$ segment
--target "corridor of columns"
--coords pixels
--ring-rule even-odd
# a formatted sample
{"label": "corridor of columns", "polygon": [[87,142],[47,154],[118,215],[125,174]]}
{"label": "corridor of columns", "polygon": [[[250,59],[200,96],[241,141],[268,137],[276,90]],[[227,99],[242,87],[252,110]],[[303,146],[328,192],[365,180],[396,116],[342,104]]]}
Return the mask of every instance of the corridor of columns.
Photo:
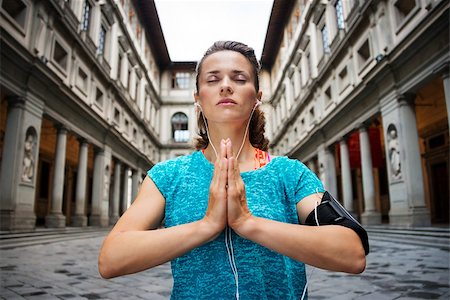
{"label": "corridor of columns", "polygon": [[[141,171],[136,171],[104,150],[94,145],[45,114],[41,115],[41,119],[35,118],[35,124],[21,130],[24,134],[18,134],[17,129],[25,126],[13,118],[23,113],[22,101],[14,97],[2,97],[0,130],[3,137],[1,146],[2,178],[11,177],[12,181],[2,180],[2,191],[15,191],[17,196],[2,193],[2,230],[31,229],[37,227],[59,228],[69,226],[79,227],[92,226],[107,226],[115,224],[119,217],[129,206],[136,195],[143,176]],[[20,173],[11,172],[9,163],[15,165]],[[34,195],[33,199],[22,198],[26,195]],[[11,140],[20,137],[16,142]],[[17,145],[18,152],[13,145]]]}
{"label": "corridor of columns", "polygon": [[382,224],[424,226],[432,224],[449,224],[449,173],[448,169],[449,163],[448,100],[449,96],[444,87],[449,81],[445,76],[438,76],[431,80],[421,83],[418,88],[399,97],[394,103],[395,107],[385,107],[381,112],[358,124],[332,144],[318,148],[316,155],[305,162],[321,178],[326,188],[339,199],[346,208],[364,224],[371,225]]}

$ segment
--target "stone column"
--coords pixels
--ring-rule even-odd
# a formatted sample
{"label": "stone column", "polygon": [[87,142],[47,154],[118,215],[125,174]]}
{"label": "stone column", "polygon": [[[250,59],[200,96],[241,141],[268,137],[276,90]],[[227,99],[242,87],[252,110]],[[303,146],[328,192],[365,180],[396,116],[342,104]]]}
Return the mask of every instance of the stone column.
{"label": "stone column", "polygon": [[283,113],[282,120],[284,121],[288,118],[289,114],[290,104],[288,102],[287,95],[286,97],[286,92],[281,94],[281,101],[283,109]]}
{"label": "stone column", "polygon": [[78,227],[83,227],[87,226],[87,218],[85,212],[86,189],[87,177],[87,171],[88,149],[88,145],[87,141],[83,139],[79,139],[79,145],[80,143],[79,151],[79,155],[77,176],[76,197],[76,203],[75,214],[72,219],[72,225]]}
{"label": "stone column", "polygon": [[105,149],[98,149],[95,156],[94,165],[94,173],[92,193],[92,212],[90,218],[90,224],[94,226],[109,226],[109,192],[110,170],[111,153],[109,148],[105,146]]}
{"label": "stone column", "polygon": [[290,115],[289,114],[288,112],[292,109],[294,101],[294,92],[292,83],[291,78],[287,75],[284,81],[285,90],[286,106],[286,116]]}
{"label": "stone column", "polygon": [[67,130],[64,126],[59,125],[57,129],[57,141],[55,153],[55,158],[53,175],[52,198],[51,205],[50,214],[46,216],[46,227],[57,228],[61,227],[65,227],[65,223],[66,219],[62,212],[63,196],[64,188],[65,168],[66,152],[67,134]]}
{"label": "stone column", "polygon": [[297,98],[300,92],[301,88],[301,79],[299,69],[296,65],[294,68],[293,80],[294,84],[294,97]]}
{"label": "stone column", "polygon": [[375,194],[373,172],[371,153],[369,137],[366,129],[363,125],[359,129],[360,148],[361,160],[361,164],[362,180],[364,200],[365,209],[361,217],[361,223],[368,225],[377,224],[381,224],[381,214],[376,211],[375,202]]}
{"label": "stone column", "polygon": [[132,183],[131,187],[132,189],[131,198],[131,202],[135,202],[134,201],[138,193],[140,182],[139,183],[141,174],[140,168],[132,171]]}
{"label": "stone column", "polygon": [[102,185],[104,174],[103,166],[104,164],[104,151],[100,149],[95,149],[94,168],[93,176],[92,195],[92,202],[91,213],[89,223],[93,226],[100,226],[100,220],[101,218],[100,214],[100,210],[102,194]]}
{"label": "stone column", "polygon": [[416,123],[415,110],[413,104],[414,95],[393,95],[393,97],[384,99],[380,102],[383,121],[386,157],[388,168],[390,207],[389,218],[390,224],[396,225],[417,226],[430,226],[430,215],[425,203],[424,185],[421,162],[421,157],[419,147],[419,140]]}
{"label": "stone column", "polygon": [[449,127],[450,129],[450,74],[448,70],[443,74],[443,82],[445,98],[446,105],[447,111],[447,118]]}
{"label": "stone column", "polygon": [[20,97],[8,97],[8,112],[6,118],[6,123],[0,174],[0,230],[23,230],[34,229],[36,220],[34,209],[39,151],[40,135],[44,103],[31,97],[24,98]]}
{"label": "stone column", "polygon": [[336,172],[336,168],[334,156],[332,152],[326,147],[322,143],[322,145],[318,147],[319,172],[320,179],[323,183],[324,187],[329,193],[335,197],[337,197],[337,189]]}
{"label": "stone column", "polygon": [[349,152],[346,140],[342,139],[340,142],[340,155],[341,167],[342,185],[343,199],[344,207],[351,213],[353,213],[353,196],[352,185],[351,170],[350,165]]}
{"label": "stone column", "polygon": [[113,225],[118,221],[119,217],[120,192],[121,174],[121,162],[117,161],[115,164],[114,177],[114,186],[112,208],[112,214],[110,217],[109,221],[110,225]]}
{"label": "stone column", "polygon": [[123,87],[127,88],[128,80],[128,73],[126,70],[129,68],[128,59],[125,53],[124,52],[122,59],[120,63],[121,65],[121,69],[120,67],[121,72],[122,73],[118,74],[118,78],[120,78],[120,82],[122,83]]}
{"label": "stone column", "polygon": [[158,107],[156,111],[156,117],[155,130],[158,135],[162,134],[161,133],[161,124],[166,122],[161,122],[161,107]]}
{"label": "stone column", "polygon": [[125,167],[124,170],[123,178],[124,182],[124,186],[122,200],[122,214],[126,211],[128,207],[129,191],[129,175],[130,169],[129,167]]}
{"label": "stone column", "polygon": [[314,173],[317,173],[317,170],[316,172],[315,167],[314,160],[312,159],[310,159],[306,164],[309,169]]}

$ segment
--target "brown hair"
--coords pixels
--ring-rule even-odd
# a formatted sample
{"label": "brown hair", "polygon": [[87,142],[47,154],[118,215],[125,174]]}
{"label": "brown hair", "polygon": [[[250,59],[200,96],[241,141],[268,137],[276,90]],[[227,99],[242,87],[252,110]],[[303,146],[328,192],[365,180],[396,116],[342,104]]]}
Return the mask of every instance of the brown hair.
{"label": "brown hair", "polygon": [[[257,60],[253,49],[250,47],[242,43],[233,41],[217,41],[207,50],[201,60],[198,62],[196,70],[196,84],[197,94],[199,91],[199,76],[201,72],[201,68],[204,61],[211,54],[221,51],[235,51],[245,56],[251,64],[253,73],[255,90],[259,92],[259,76],[260,66]],[[264,136],[265,130],[265,117],[263,112],[258,106],[254,112],[249,125],[249,139],[253,147],[266,151],[268,150],[269,140]],[[195,142],[195,147],[197,150],[204,149],[208,146],[209,140],[201,111],[199,111],[197,118],[197,122],[199,130],[199,136]]]}

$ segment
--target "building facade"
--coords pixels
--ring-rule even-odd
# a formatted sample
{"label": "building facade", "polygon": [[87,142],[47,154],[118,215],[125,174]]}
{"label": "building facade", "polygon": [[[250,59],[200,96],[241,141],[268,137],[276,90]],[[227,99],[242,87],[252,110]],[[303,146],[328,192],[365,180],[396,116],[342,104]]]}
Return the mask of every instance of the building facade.
{"label": "building facade", "polygon": [[114,223],[134,198],[146,172],[164,153],[165,146],[161,142],[162,104],[160,95],[162,74],[170,62],[154,4],[151,0],[138,7],[135,1],[54,0],[46,1],[23,0],[13,1],[0,1],[1,45],[0,148],[1,165],[0,178],[0,230],[20,230],[42,225],[49,227],[80,226],[107,226]]}
{"label": "building facade", "polygon": [[[28,230],[36,227],[103,226],[113,225],[134,199],[147,170],[159,161],[191,152],[196,129],[196,117],[193,102],[195,87],[195,62],[171,62],[153,1],[115,0],[0,0],[1,49],[0,102],[0,230]],[[309,1],[289,1],[275,0],[261,60],[263,68],[261,77],[271,150],[276,155],[288,155],[302,161],[318,174],[327,188],[366,224],[386,223],[413,226],[448,222],[448,168],[449,60],[448,1],[414,0],[359,1],[355,0]]]}
{"label": "building facade", "polygon": [[415,0],[393,0],[361,1],[356,0],[300,1],[275,2],[263,51],[262,61],[271,116],[272,150],[275,154],[286,154],[302,161],[318,174],[327,189],[341,200],[347,209],[359,217],[363,224],[375,224],[388,223],[393,225],[420,226],[449,222],[449,134],[450,90],[449,67],[449,1]]}

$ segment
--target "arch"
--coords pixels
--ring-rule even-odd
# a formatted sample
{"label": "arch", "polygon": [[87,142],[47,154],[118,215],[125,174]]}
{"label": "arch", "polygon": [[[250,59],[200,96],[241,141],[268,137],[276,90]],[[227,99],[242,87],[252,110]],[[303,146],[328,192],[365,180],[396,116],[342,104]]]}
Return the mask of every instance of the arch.
{"label": "arch", "polygon": [[189,138],[188,121],[189,121],[187,115],[181,112],[178,112],[173,115],[171,119],[172,137],[173,141],[178,143],[183,142],[188,142]]}

